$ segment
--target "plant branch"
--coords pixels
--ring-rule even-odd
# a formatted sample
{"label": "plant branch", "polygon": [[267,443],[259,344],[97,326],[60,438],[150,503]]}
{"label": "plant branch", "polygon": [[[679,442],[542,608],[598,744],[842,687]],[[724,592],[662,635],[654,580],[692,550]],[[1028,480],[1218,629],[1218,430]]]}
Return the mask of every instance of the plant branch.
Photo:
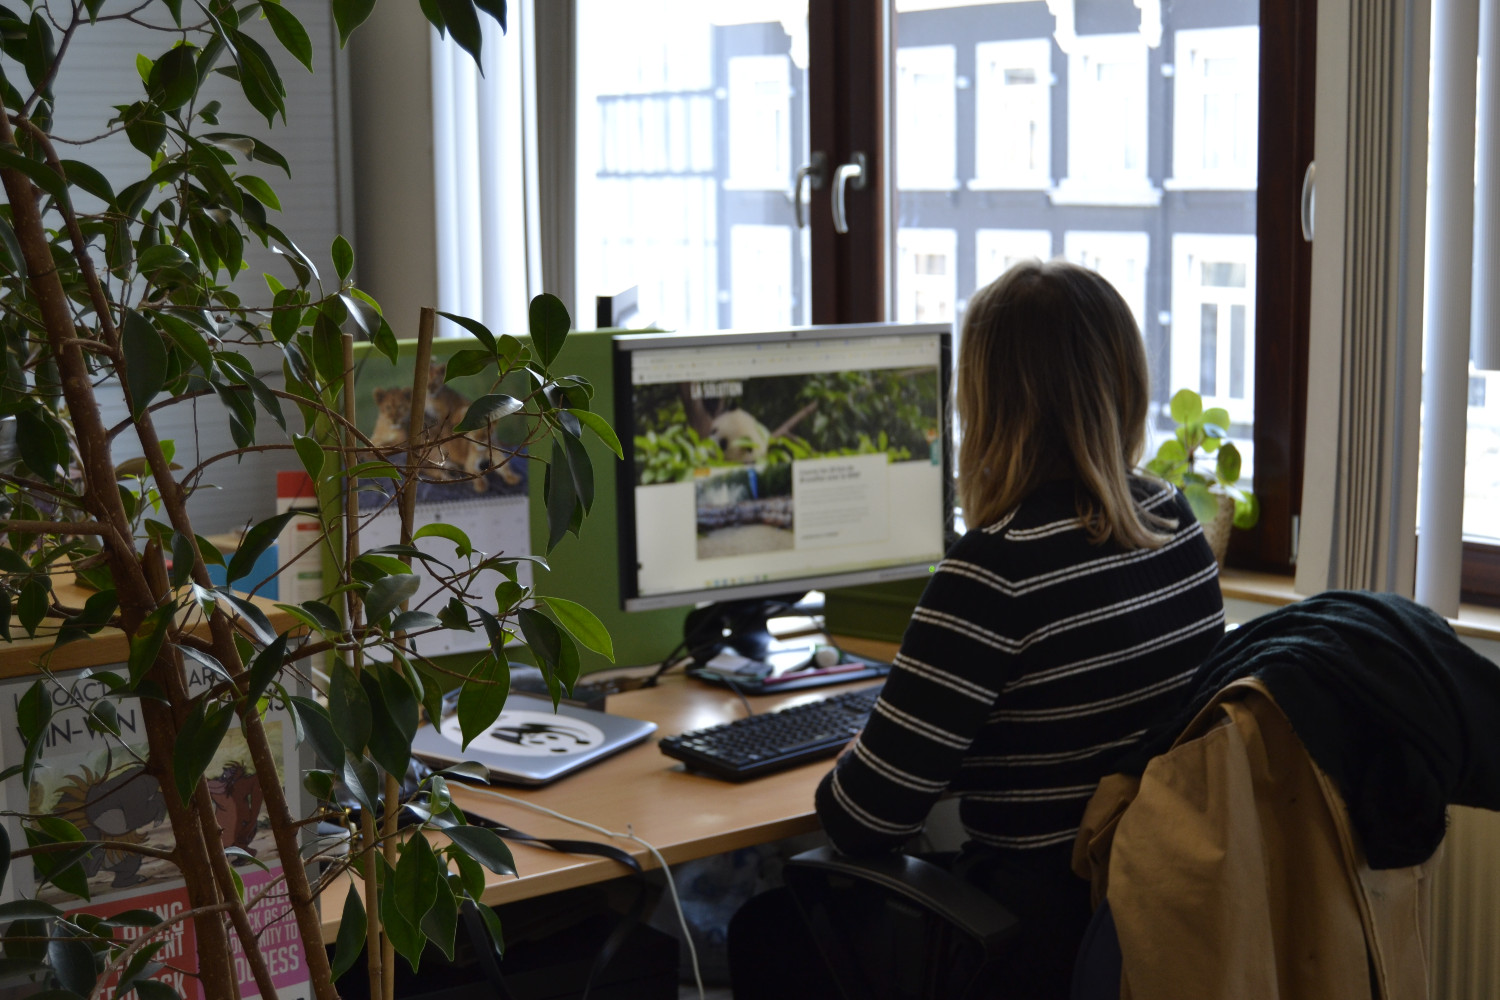
{"label": "plant branch", "polygon": [[13,520],[0,521],[0,531],[27,534],[109,536],[114,530],[111,526],[95,521],[66,522],[61,521]]}

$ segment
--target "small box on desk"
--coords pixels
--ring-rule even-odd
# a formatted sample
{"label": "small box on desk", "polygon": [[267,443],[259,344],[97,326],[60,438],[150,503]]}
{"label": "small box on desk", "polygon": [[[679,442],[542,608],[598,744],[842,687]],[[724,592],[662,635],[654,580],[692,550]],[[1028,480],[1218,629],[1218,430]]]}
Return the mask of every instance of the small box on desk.
{"label": "small box on desk", "polygon": [[910,617],[928,581],[927,576],[857,587],[830,589],[825,594],[824,614],[825,630],[832,635],[852,636],[899,643],[903,637]]}

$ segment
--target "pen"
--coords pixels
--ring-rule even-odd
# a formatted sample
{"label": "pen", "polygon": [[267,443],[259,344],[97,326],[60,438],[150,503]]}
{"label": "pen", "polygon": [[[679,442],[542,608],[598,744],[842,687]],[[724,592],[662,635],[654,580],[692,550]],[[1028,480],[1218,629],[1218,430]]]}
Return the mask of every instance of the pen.
{"label": "pen", "polygon": [[766,678],[762,681],[762,685],[767,687],[784,682],[789,682],[811,677],[816,677],[839,673],[859,671],[868,671],[872,668],[867,664],[858,662],[847,662],[824,668],[808,670],[800,670]]}

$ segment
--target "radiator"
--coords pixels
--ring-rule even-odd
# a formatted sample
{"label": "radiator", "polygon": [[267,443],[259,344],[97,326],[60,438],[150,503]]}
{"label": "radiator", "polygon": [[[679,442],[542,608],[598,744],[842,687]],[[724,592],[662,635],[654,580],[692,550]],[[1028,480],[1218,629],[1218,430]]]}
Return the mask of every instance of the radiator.
{"label": "radiator", "polygon": [[1432,997],[1436,1000],[1493,1000],[1500,997],[1500,813],[1453,806],[1441,864],[1434,884],[1433,911]]}

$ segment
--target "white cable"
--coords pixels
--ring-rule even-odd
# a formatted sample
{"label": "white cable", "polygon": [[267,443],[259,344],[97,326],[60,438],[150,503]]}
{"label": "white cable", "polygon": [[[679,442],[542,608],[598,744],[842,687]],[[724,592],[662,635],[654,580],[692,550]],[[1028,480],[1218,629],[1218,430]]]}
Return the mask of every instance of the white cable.
{"label": "white cable", "polygon": [[689,953],[699,1000],[705,1000],[705,991],[695,947],[671,871],[658,849],[635,834],[632,825],[628,824],[624,833],[618,833],[525,800],[515,798],[489,788],[467,785],[468,790],[499,799],[505,802],[541,813],[610,838],[631,840],[643,846],[653,857],[665,876],[667,885]]}

